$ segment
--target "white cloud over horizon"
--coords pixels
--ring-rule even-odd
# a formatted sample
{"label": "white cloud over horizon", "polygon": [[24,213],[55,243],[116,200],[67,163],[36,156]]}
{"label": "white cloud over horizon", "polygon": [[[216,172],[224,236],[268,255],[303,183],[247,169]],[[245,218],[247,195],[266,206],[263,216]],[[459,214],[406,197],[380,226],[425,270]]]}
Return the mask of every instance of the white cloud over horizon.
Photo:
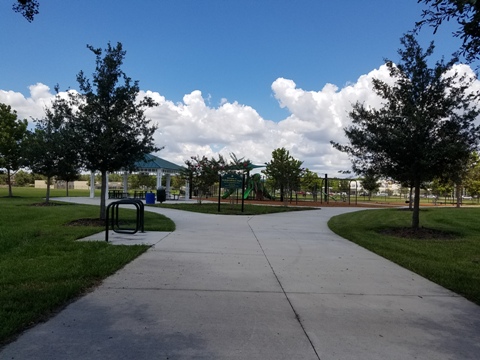
{"label": "white cloud over horizon", "polygon": [[[213,107],[199,89],[184,96],[182,102],[174,103],[155,91],[142,91],[139,96],[149,95],[160,105],[147,110],[146,114],[158,128],[155,134],[155,142],[158,147],[165,146],[157,155],[169,161],[183,165],[185,160],[195,155],[215,156],[220,153],[228,158],[230,153],[250,159],[253,163],[260,164],[270,161],[272,150],[285,147],[293,157],[304,162],[304,166],[322,176],[326,173],[335,177],[339,171],[351,169],[351,164],[346,155],[336,150],[330,145],[330,141],[347,142],[342,129],[350,124],[348,114],[353,103],[359,101],[372,106],[379,106],[382,100],[372,92],[372,79],[377,78],[389,81],[388,69],[383,65],[376,69],[359,77],[357,81],[340,89],[336,85],[327,84],[320,90],[307,91],[298,87],[292,79],[277,78],[270,87],[281,108],[287,109],[291,115],[277,122],[262,118],[253,107],[222,99],[218,107]],[[0,90],[0,102],[10,105],[18,114],[19,118],[25,118],[30,121],[44,116],[44,109],[51,104],[54,94],[49,87],[41,83],[29,86],[30,96],[26,97],[22,93],[5,90]],[[471,72],[470,66],[459,65],[458,71]],[[480,88],[480,82],[476,81],[475,87]]]}

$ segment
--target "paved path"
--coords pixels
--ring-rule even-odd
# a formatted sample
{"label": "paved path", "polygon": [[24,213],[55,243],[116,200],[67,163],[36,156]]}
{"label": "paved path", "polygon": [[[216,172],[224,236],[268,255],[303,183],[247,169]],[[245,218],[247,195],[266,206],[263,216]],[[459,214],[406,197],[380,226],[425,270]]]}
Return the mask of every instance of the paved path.
{"label": "paved path", "polygon": [[325,224],[331,216],[356,209],[326,208],[320,210],[257,216],[230,216],[198,214],[165,209],[155,209],[176,221],[177,231],[170,233],[153,233],[155,246],[111,277],[95,290],[70,305],[56,316],[28,331],[0,352],[0,359],[286,359],[368,359],[480,359],[480,308],[447,290],[333,234]]}

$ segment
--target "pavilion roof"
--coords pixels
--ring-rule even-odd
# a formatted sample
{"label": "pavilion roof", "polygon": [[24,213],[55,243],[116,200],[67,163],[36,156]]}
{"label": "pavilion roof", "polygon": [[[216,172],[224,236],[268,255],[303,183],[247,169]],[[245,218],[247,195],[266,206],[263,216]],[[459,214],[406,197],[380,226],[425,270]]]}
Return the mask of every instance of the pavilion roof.
{"label": "pavilion roof", "polygon": [[143,161],[136,161],[135,166],[139,171],[146,170],[157,170],[159,169],[168,170],[172,172],[177,172],[182,171],[183,167],[151,154],[146,154]]}

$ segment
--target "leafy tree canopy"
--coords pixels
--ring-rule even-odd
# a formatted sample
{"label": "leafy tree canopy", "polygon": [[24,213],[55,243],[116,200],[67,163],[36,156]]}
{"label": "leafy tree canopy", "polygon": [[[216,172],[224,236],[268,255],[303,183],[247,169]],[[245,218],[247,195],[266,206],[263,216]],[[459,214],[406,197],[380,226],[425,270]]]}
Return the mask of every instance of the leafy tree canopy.
{"label": "leafy tree canopy", "polygon": [[156,177],[151,175],[142,173],[137,173],[139,174],[132,174],[129,178],[129,186],[133,189],[139,189],[142,187],[144,187],[148,189],[154,189],[156,186]]}
{"label": "leafy tree canopy", "polygon": [[0,168],[6,169],[6,180],[9,187],[9,197],[13,196],[12,192],[11,181],[12,172],[16,171],[24,164],[23,149],[23,145],[27,132],[27,120],[19,120],[15,111],[8,105],[0,103]]}
{"label": "leafy tree canopy", "polygon": [[434,28],[434,34],[443,22],[452,20],[458,22],[459,29],[452,34],[455,36],[460,37],[463,41],[460,51],[469,63],[479,59],[480,49],[480,2],[476,0],[418,0],[418,2],[430,6],[422,12],[422,20],[416,23],[416,30],[420,30],[424,25],[428,25]]}
{"label": "leafy tree canopy", "polygon": [[86,77],[82,70],[77,76],[80,89],[80,93],[70,93],[78,110],[73,117],[75,129],[81,142],[82,155],[87,169],[93,170],[113,172],[122,168],[133,167],[136,161],[142,160],[145,154],[159,150],[154,144],[153,137],[156,127],[150,125],[150,120],[146,119],[144,112],[146,108],[157,106],[151,98],[145,97],[137,102],[137,96],[140,91],[138,81],[133,82],[121,69],[126,52],[125,53],[120,42],[114,47],[109,43],[103,56],[103,50],[87,46],[96,55],[96,69],[92,76],[92,81]]}
{"label": "leafy tree canopy", "polygon": [[35,181],[34,179],[34,175],[31,173],[21,170],[15,174],[15,182],[16,186],[26,186],[31,184],[33,185]]}
{"label": "leafy tree canopy", "polygon": [[480,94],[472,89],[473,77],[461,76],[452,70],[455,59],[445,64],[443,61],[437,62],[433,68],[428,68],[427,59],[433,52],[433,44],[424,52],[411,34],[405,36],[400,40],[405,49],[398,50],[401,57],[401,63],[396,65],[391,61],[386,61],[391,75],[395,82],[392,86],[378,79],[373,79],[373,90],[384,100],[381,108],[373,108],[361,103],[354,104],[353,109],[349,115],[352,120],[352,125],[344,129],[350,145],[343,145],[332,142],[334,147],[350,155],[355,172],[364,174],[368,171],[404,183],[410,184],[415,188],[416,194],[412,223],[413,228],[419,227],[419,192],[421,184],[432,180],[436,177],[451,178],[462,172],[471,153],[478,145],[480,129],[474,122],[480,113],[478,105]]}
{"label": "leafy tree canopy", "polygon": [[362,186],[364,190],[368,192],[369,199],[370,199],[373,193],[378,191],[380,186],[379,180],[379,176],[377,175],[372,171],[366,171],[362,180],[361,181],[361,186]]}
{"label": "leafy tree canopy", "polygon": [[266,164],[266,168],[262,172],[269,178],[274,179],[275,183],[280,189],[280,200],[282,201],[286,200],[284,196],[292,190],[298,189],[300,186],[300,181],[304,171],[302,167],[303,162],[295,159],[290,155],[289,151],[284,148],[277,148],[272,153],[272,160]]}
{"label": "leafy tree canopy", "polygon": [[231,160],[228,164],[224,164],[226,165],[225,169],[227,172],[231,171],[236,172],[234,171],[239,171],[248,172],[253,169],[253,165],[251,161],[248,159],[243,158],[245,157],[239,158],[233,153],[230,153]]}
{"label": "leafy tree canopy", "polygon": [[473,152],[471,156],[470,160],[467,167],[467,172],[463,184],[468,194],[472,196],[480,196],[480,158],[477,152]]}
{"label": "leafy tree canopy", "polygon": [[137,161],[142,160],[146,154],[160,150],[154,143],[153,137],[156,127],[151,125],[145,114],[146,109],[157,105],[150,97],[136,98],[140,91],[138,81],[132,81],[121,69],[126,53],[120,43],[113,47],[109,42],[105,50],[87,45],[88,49],[96,56],[96,68],[90,80],[81,70],[77,76],[80,92],[69,92],[70,100],[71,122],[77,136],[76,146],[79,150],[86,169],[93,171],[99,171],[102,175],[100,214],[101,219],[105,217],[105,207],[106,173],[118,171],[122,169],[132,169]]}
{"label": "leafy tree canopy", "polygon": [[185,161],[186,168],[182,171],[182,176],[190,181],[190,186],[194,189],[198,191],[198,202],[201,203],[202,196],[208,192],[210,187],[214,185],[219,179],[220,172],[226,172],[227,164],[223,157],[220,154],[218,159],[212,158],[209,159],[205,156],[193,156]]}
{"label": "leafy tree canopy", "polygon": [[36,16],[39,12],[39,4],[38,0],[17,0],[13,5],[13,10],[18,13],[19,13],[24,16],[24,18],[30,22],[34,20],[35,14]]}
{"label": "leafy tree canopy", "polygon": [[[36,127],[34,132],[29,134],[28,147],[26,151],[29,168],[35,173],[43,175],[47,177],[47,184],[50,184],[52,178],[56,177],[67,182],[76,180],[80,171],[81,165],[78,148],[76,146],[76,134],[72,127],[72,123],[67,120],[71,119],[71,110],[66,100],[57,95],[52,103],[52,107],[45,109],[45,118],[36,120]],[[47,185],[46,203],[49,202],[50,189]]]}
{"label": "leafy tree canopy", "polygon": [[307,168],[306,168],[301,179],[301,184],[304,189],[314,192],[315,191],[321,187],[321,180],[318,176],[318,174],[311,171]]}

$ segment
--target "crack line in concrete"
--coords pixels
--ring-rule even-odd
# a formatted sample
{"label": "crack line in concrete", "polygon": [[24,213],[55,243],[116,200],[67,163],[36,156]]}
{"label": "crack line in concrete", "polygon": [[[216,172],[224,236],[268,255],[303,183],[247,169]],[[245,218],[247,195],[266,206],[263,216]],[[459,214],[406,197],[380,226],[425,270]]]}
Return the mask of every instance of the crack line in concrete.
{"label": "crack line in concrete", "polygon": [[247,223],[260,248],[262,251],[265,258],[281,289],[292,310],[294,314],[296,319],[309,342],[315,354],[319,360],[321,359],[311,339],[302,323],[299,315],[295,309],[284,288],[275,271],[264,250],[258,238],[250,224],[250,220],[253,218],[248,218]]}

